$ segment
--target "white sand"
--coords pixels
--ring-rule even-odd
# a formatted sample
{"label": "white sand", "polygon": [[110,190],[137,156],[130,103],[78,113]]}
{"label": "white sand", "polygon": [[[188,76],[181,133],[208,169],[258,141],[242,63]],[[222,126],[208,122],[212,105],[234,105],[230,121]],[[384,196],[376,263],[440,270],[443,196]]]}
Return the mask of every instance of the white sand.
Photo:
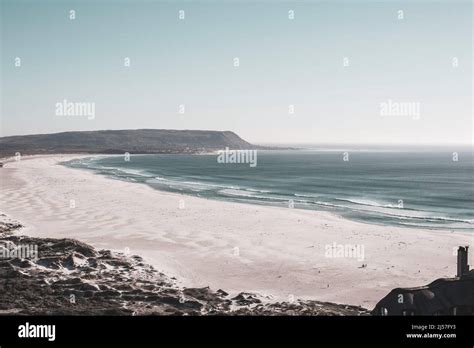
{"label": "white sand", "polygon": [[[450,277],[456,273],[456,257],[452,250],[460,245],[473,245],[473,234],[377,226],[349,221],[329,213],[221,202],[157,191],[145,185],[114,180],[87,171],[67,168],[56,163],[79,156],[56,156],[28,156],[17,162],[10,162],[0,169],[0,210],[28,226],[21,233],[37,237],[75,238],[97,247],[123,251],[127,248],[170,276],[175,276],[185,286],[209,286],[215,290],[221,288],[229,292],[251,291],[272,296],[280,300],[287,300],[291,297],[359,305],[370,308],[393,288],[424,285],[439,277]],[[329,258],[325,256],[325,246],[334,242],[341,244],[363,244],[365,253],[365,261],[352,258]],[[178,209],[181,198],[185,201],[185,209]],[[75,208],[70,207],[70,199],[75,199]],[[367,268],[358,268],[364,263]]]}

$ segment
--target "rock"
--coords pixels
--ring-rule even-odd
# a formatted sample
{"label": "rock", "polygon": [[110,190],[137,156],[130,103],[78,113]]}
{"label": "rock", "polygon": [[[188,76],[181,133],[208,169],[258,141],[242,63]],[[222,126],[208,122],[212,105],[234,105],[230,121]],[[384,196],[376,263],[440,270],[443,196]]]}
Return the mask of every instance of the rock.
{"label": "rock", "polygon": [[247,306],[253,304],[261,303],[261,300],[260,300],[254,296],[256,295],[252,294],[243,292],[240,292],[236,297],[232,298],[238,305]]}

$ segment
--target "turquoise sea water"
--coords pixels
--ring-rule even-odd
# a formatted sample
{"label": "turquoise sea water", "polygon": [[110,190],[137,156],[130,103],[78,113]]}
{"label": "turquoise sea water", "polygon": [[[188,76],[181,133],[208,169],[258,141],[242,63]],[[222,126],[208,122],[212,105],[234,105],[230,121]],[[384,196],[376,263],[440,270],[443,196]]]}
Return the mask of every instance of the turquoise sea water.
{"label": "turquoise sea water", "polygon": [[372,223],[437,229],[466,230],[474,231],[474,202],[473,159],[471,151],[459,152],[457,161],[453,161],[453,153],[449,151],[349,151],[349,161],[344,161],[344,150],[310,150],[258,151],[257,166],[252,167],[247,164],[218,163],[216,155],[131,155],[130,161],[125,161],[123,156],[104,156],[75,160],[65,163],[67,166],[92,170],[99,174],[122,180],[145,184],[157,189],[213,199],[288,207],[292,205],[296,209],[308,209],[332,211],[346,218]]}

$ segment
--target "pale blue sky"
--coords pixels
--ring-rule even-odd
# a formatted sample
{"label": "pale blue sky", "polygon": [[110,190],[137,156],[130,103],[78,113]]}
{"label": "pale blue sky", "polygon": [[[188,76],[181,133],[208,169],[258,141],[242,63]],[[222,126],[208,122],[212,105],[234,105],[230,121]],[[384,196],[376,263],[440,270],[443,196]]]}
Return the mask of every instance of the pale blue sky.
{"label": "pale blue sky", "polygon": [[[472,142],[472,3],[468,1],[385,1],[381,2],[349,1],[318,2],[314,1],[98,1],[44,1],[2,0],[2,99],[1,136],[79,130],[149,128],[231,130],[252,142],[437,144]],[[95,102],[96,118],[55,116],[55,104],[65,99],[77,102]],[[380,103],[389,99],[398,102],[420,102],[420,120],[405,116],[380,116]],[[123,57],[131,57],[131,67],[123,67]],[[178,114],[178,104],[186,104],[186,113]],[[14,67],[15,57],[22,57],[22,67]],[[178,12],[185,9],[186,20],[178,20]],[[295,10],[295,20],[288,20],[288,10]],[[233,67],[233,57],[240,57],[240,67]],[[70,9],[76,10],[76,20],[69,20]],[[456,56],[460,65],[455,69],[451,61]],[[398,10],[404,10],[404,20],[398,20]],[[343,67],[343,57],[349,57],[349,67]],[[288,114],[289,104],[294,105],[295,114]]]}

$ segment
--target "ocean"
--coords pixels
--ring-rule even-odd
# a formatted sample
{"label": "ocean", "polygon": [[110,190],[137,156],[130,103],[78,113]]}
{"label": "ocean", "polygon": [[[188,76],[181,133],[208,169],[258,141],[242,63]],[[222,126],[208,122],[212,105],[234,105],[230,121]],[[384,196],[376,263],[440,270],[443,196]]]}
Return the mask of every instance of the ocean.
{"label": "ocean", "polygon": [[438,149],[434,150],[404,151],[399,150],[309,149],[291,150],[258,151],[257,166],[251,166],[247,163],[218,163],[217,154],[197,155],[131,155],[128,162],[124,156],[101,156],[74,160],[63,163],[69,167],[86,169],[116,179],[149,185],[155,189],[218,200],[286,207],[294,209],[306,209],[330,211],[346,218],[367,223],[424,228],[474,231],[474,165],[472,153],[469,149],[454,156],[452,151]]}

